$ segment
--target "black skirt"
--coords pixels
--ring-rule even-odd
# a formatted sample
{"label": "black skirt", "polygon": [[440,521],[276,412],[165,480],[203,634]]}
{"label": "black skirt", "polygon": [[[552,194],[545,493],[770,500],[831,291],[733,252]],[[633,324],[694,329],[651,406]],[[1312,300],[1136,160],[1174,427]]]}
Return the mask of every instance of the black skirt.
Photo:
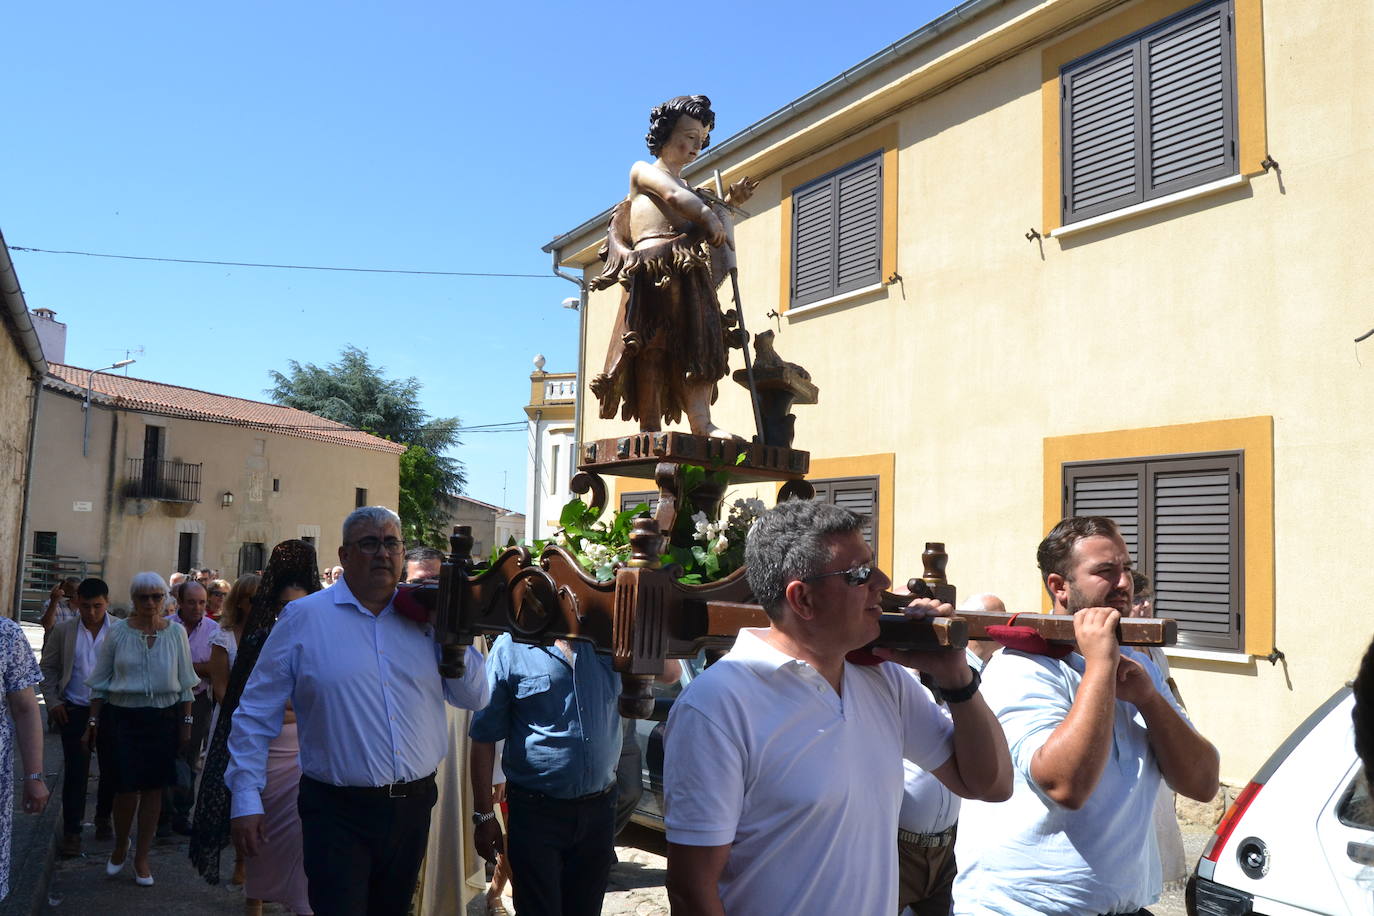
{"label": "black skirt", "polygon": [[178,704],[163,708],[149,707],[122,707],[105,702],[102,706],[97,737],[97,748],[102,776],[112,779],[115,793],[160,789],[176,784],[175,761],[178,747],[180,718]]}

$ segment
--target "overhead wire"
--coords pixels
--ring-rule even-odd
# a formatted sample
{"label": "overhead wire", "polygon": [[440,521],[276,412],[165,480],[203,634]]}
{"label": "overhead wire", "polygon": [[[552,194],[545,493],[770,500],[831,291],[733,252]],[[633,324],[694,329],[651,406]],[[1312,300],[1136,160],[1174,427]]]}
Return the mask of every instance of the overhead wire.
{"label": "overhead wire", "polygon": [[372,273],[429,276],[444,276],[490,278],[557,279],[551,274],[461,271],[445,271],[282,264],[129,255],[68,250],[55,250],[12,245],[7,245],[8,250],[18,252],[84,256],[101,258],[202,265],[259,268]]}

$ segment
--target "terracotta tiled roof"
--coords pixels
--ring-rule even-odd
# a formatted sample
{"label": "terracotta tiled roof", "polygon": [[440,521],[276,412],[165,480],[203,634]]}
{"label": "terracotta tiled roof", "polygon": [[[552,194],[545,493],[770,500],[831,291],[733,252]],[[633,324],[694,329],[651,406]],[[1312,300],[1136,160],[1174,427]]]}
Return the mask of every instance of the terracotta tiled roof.
{"label": "terracotta tiled roof", "polygon": [[492,504],[463,495],[446,493],[442,495],[447,499],[456,502],[465,502],[494,512],[501,515],[512,514],[513,510]]}
{"label": "terracotta tiled roof", "polygon": [[[298,409],[108,373],[98,373],[91,379],[93,399],[117,408],[271,431],[287,435],[361,448],[400,453],[407,447]],[[45,385],[56,390],[84,395],[89,370],[51,362]]]}

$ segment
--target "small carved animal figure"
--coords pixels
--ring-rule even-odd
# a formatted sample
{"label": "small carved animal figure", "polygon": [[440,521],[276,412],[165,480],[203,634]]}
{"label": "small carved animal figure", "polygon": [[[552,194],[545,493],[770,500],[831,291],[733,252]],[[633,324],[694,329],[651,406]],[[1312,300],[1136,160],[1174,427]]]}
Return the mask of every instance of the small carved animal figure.
{"label": "small carved animal figure", "polygon": [[774,348],[775,331],[770,330],[754,335],[755,358],[754,363],[755,369],[792,369],[808,380],[811,378],[809,372],[797,364],[786,361],[779,356]]}

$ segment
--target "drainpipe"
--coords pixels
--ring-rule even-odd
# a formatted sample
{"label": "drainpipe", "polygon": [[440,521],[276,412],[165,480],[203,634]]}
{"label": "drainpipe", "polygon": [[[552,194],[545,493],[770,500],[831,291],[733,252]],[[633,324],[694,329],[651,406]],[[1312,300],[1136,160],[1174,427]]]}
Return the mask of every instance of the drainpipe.
{"label": "drainpipe", "polygon": [[583,407],[583,363],[585,356],[585,347],[587,323],[588,290],[584,280],[559,269],[560,249],[554,249],[552,253],[552,270],[555,275],[577,285],[579,292],[579,330],[575,386],[574,447],[570,467],[575,468],[581,463],[581,457]]}
{"label": "drainpipe", "polygon": [[24,559],[32,528],[29,509],[33,483],[33,467],[35,447],[35,440],[43,378],[43,374],[34,374],[32,378],[33,387],[28,432],[28,447],[25,462],[25,472],[21,511],[20,540],[17,544],[13,599],[11,603],[13,617],[17,622],[20,618],[23,594]]}
{"label": "drainpipe", "polygon": [[540,517],[542,498],[542,481],[541,468],[542,460],[541,433],[542,408],[535,410],[533,433],[533,450],[534,464],[532,478],[531,510],[529,530],[531,543],[540,537]]}

